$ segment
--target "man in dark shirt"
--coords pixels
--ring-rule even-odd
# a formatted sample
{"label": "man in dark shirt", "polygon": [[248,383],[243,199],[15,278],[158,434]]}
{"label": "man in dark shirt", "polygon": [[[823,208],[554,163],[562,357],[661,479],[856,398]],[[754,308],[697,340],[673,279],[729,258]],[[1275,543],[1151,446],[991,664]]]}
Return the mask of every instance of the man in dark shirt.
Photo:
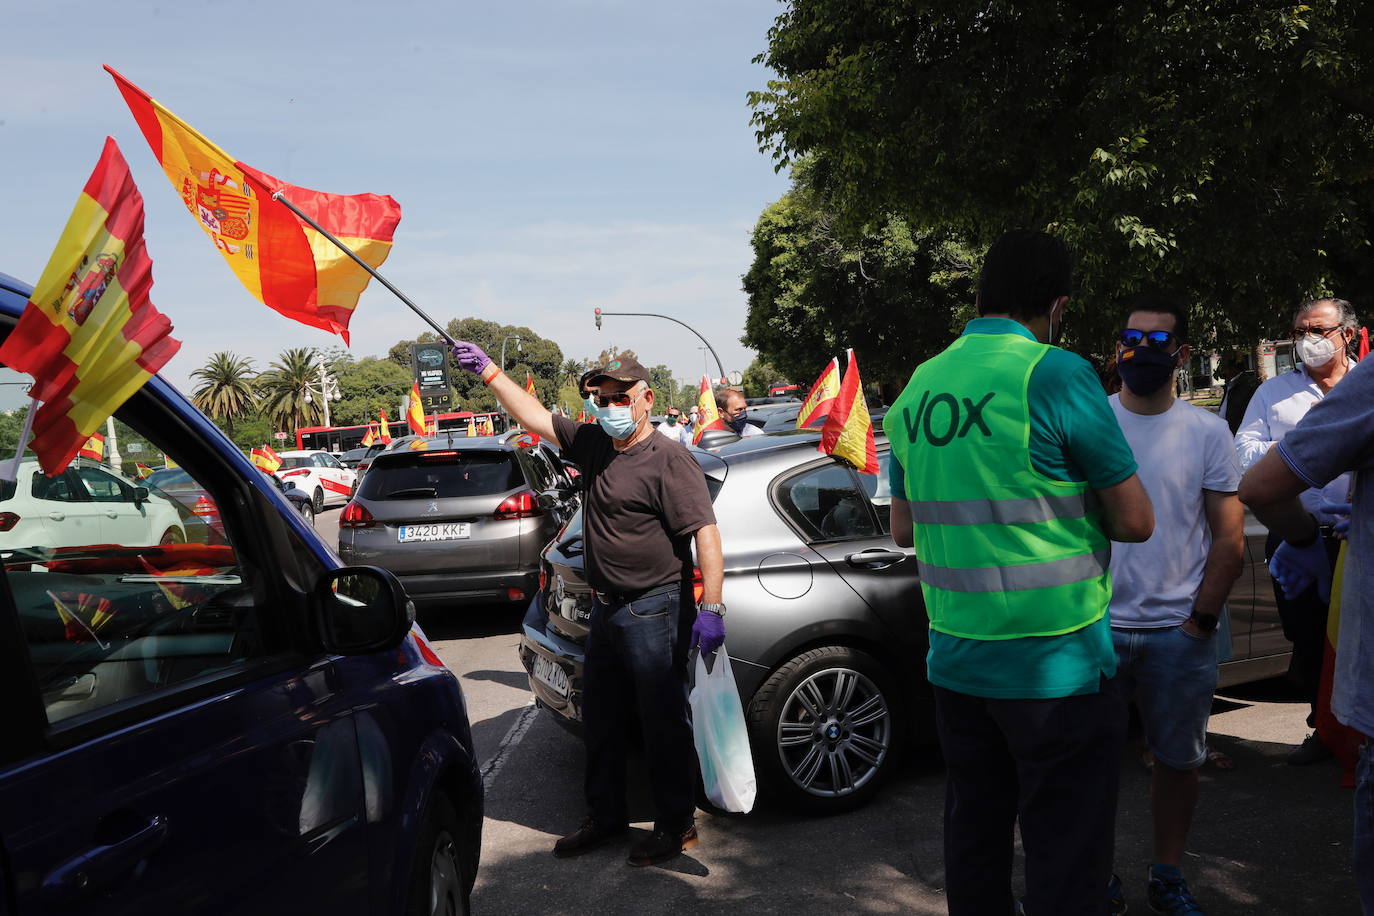
{"label": "man in dark shirt", "polygon": [[[585,568],[594,597],[585,657],[582,712],[586,750],[585,792],[590,812],[578,829],[555,843],[554,854],[560,857],[578,856],[626,832],[628,818],[625,795],[626,743],[633,715],[643,734],[657,816],[653,833],[633,848],[627,862],[638,867],[667,861],[698,842],[694,821],[696,757],[687,701],[689,647],[712,653],[724,642],[721,545],[710,498],[701,470],[685,448],[656,433],[650,421],[654,399],[646,370],[634,359],[613,360],[583,377],[596,424],[580,424],[553,414],[493,364],[477,345],[459,341],[452,350],[461,368],[479,375],[511,416],[526,430],[557,441],[563,454],[583,471]],[[693,541],[703,586],[702,603],[693,605]]]}

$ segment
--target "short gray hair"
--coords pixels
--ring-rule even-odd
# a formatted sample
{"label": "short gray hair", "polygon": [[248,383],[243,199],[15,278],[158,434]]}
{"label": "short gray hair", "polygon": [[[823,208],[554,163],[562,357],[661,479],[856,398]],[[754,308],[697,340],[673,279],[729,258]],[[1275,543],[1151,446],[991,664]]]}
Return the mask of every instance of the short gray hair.
{"label": "short gray hair", "polygon": [[1305,301],[1295,311],[1291,324],[1295,324],[1304,314],[1321,305],[1329,304],[1337,309],[1339,318],[1338,326],[1343,329],[1353,329],[1359,327],[1359,322],[1352,304],[1348,300],[1332,297],[1320,297]]}

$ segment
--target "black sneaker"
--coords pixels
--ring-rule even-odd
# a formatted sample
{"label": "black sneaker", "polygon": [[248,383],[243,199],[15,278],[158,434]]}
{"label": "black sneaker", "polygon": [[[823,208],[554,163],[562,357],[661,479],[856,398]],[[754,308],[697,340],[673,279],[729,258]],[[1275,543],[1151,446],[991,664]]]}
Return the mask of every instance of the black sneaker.
{"label": "black sneaker", "polygon": [[1168,880],[1152,875],[1148,881],[1147,892],[1148,901],[1152,912],[1167,914],[1171,916],[1204,916],[1184,879]]}
{"label": "black sneaker", "polygon": [[1325,760],[1334,756],[1314,731],[1303,742],[1287,755],[1287,764],[1294,766],[1304,766]]}
{"label": "black sneaker", "polygon": [[657,829],[648,837],[633,848],[627,860],[628,864],[637,867],[643,867],[660,863],[673,859],[685,850],[696,846],[700,840],[694,822],[681,832],[673,832]]}
{"label": "black sneaker", "polygon": [[1113,873],[1108,884],[1109,912],[1114,916],[1119,916],[1128,912],[1128,906],[1124,896],[1124,889],[1119,876]]}
{"label": "black sneaker", "polygon": [[576,831],[556,841],[553,852],[556,857],[567,858],[581,855],[625,833],[627,828],[623,825],[616,827],[608,827],[598,822],[592,816],[587,816]]}

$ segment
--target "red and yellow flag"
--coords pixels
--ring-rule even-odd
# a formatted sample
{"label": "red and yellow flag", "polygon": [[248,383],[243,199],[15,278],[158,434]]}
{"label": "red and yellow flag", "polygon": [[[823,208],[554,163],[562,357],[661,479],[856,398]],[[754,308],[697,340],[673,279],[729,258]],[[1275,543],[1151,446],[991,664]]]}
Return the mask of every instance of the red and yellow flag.
{"label": "red and yellow flag", "polygon": [[382,264],[390,252],[394,232],[401,215],[399,205],[389,195],[334,195],[290,185],[234,159],[137,87],[107,66],[153,153],[186,206],[212,240],[236,276],[256,299],[290,319],[337,334],[349,343],[348,325],[360,295],[372,276],[271,195],[278,191],[374,268]]}
{"label": "red and yellow flag", "polygon": [[281,466],[282,460],[278,454],[269,446],[265,444],[251,450],[250,459],[253,464],[269,474],[275,473]]}
{"label": "red and yellow flag", "polygon": [[438,431],[438,425],[437,414],[435,416],[427,419],[425,431],[427,435],[435,435]]}
{"label": "red and yellow flag", "polygon": [[806,428],[827,415],[830,411],[840,391],[840,374],[837,359],[833,358],[810,389],[798,413],[796,428]]}
{"label": "red and yellow flag", "polygon": [[145,479],[149,477],[153,470],[151,467],[140,462],[135,462],[135,466],[136,474],[139,479]]}
{"label": "red and yellow flag", "polygon": [[85,458],[99,462],[103,460],[105,438],[102,434],[96,433],[86,440],[86,441],[79,449],[77,453],[77,457]]}
{"label": "red and yellow flag", "polygon": [[845,460],[863,474],[877,474],[879,469],[876,453],[873,426],[862,391],[862,385],[854,351],[850,348],[847,352],[848,362],[839,393],[828,415],[818,447],[820,451]]}
{"label": "red and yellow flag", "polygon": [[698,402],[698,422],[693,426],[692,435],[692,444],[698,444],[704,432],[713,429],[725,429],[724,423],[720,416],[708,376],[703,376],[700,387]]}
{"label": "red and yellow flag", "polygon": [[172,323],[151,304],[152,264],[143,241],[143,201],[114,139],[107,138],[100,160],[78,198],[77,203],[17,325],[0,349],[0,362],[35,378],[29,395],[43,404],[35,409],[31,446],[46,474],[58,474],[115,411],[176,353],[181,343],[170,336]]}
{"label": "red and yellow flag", "polygon": [[385,411],[379,408],[380,422],[380,428],[379,439],[384,444],[390,444],[392,440],[389,427],[389,420]]}
{"label": "red and yellow flag", "polygon": [[360,443],[361,447],[370,447],[377,439],[377,431],[374,424],[370,424]]}
{"label": "red and yellow flag", "polygon": [[469,417],[466,433],[467,437],[475,437],[477,434],[475,422],[475,417]]}
{"label": "red and yellow flag", "polygon": [[410,432],[417,435],[424,435],[426,431],[426,417],[423,410],[422,403],[418,382],[414,382],[408,398],[406,421]]}
{"label": "red and yellow flag", "polygon": [[529,394],[537,397],[537,389],[531,372],[527,371],[527,378],[525,383],[524,390]]}

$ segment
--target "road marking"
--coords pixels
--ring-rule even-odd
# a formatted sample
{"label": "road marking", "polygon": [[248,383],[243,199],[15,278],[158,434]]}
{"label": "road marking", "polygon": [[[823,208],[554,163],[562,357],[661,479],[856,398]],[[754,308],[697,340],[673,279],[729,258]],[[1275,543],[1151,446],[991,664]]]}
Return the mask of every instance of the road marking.
{"label": "road marking", "polygon": [[518,717],[502,740],[496,752],[490,760],[482,766],[481,771],[484,791],[489,792],[499,772],[506,762],[511,751],[517,746],[533,723],[538,710],[532,697],[528,704]]}

